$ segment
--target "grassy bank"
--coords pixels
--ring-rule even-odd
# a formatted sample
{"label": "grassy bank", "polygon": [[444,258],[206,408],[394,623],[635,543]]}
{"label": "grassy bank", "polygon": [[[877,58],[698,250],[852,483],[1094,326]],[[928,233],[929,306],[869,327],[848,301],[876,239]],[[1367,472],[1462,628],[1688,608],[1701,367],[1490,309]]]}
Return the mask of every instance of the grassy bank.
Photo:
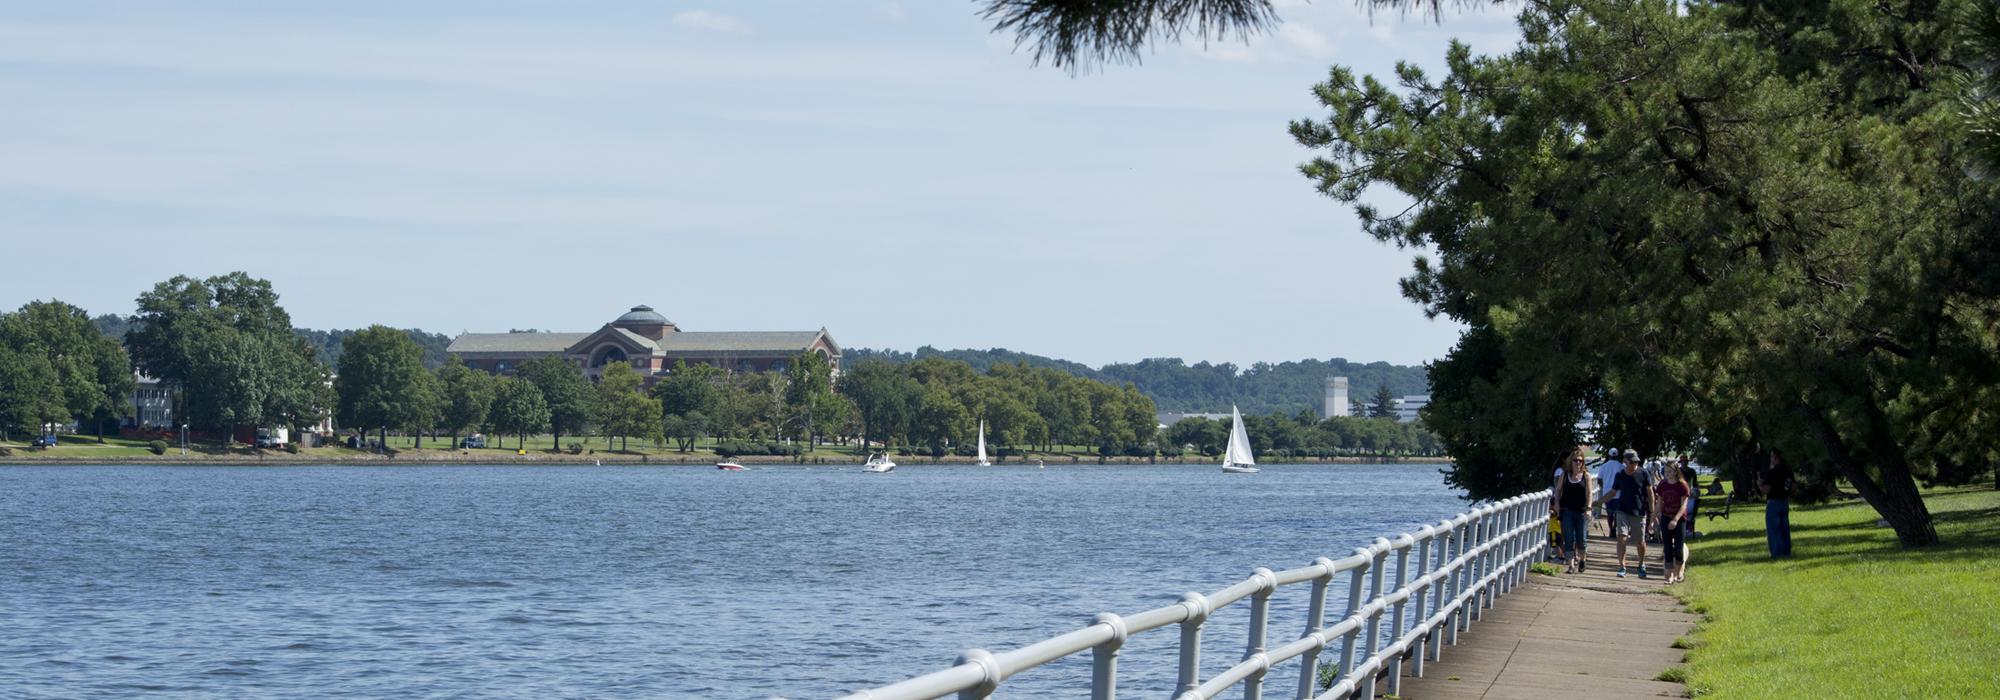
{"label": "grassy bank", "polygon": [[1994,697],[2000,687],[2000,557],[2000,493],[1987,488],[1935,490],[1926,495],[1944,544],[1920,551],[1903,551],[1872,509],[1859,501],[1792,509],[1794,557],[1778,562],[1767,557],[1761,504],[1737,509],[1730,519],[1698,522],[1703,534],[1692,547],[1688,582],[1674,589],[1696,611],[1710,617],[1694,634],[1686,683],[1696,697],[1711,698]]}

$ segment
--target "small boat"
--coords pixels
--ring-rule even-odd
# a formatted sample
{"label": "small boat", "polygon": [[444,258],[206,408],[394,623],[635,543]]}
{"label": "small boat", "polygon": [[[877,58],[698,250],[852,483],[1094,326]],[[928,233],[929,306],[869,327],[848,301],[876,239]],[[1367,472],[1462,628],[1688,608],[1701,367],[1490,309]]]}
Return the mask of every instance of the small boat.
{"label": "small boat", "polygon": [[1036,463],[1038,469],[1046,469],[1046,466],[1043,460],[1037,458]]}
{"label": "small boat", "polygon": [[977,460],[976,464],[979,466],[991,466],[991,462],[988,460],[984,435],[984,423],[983,419],[979,424],[977,455]]}
{"label": "small boat", "polygon": [[716,464],[717,470],[728,471],[747,471],[746,467],[738,463],[731,461],[726,461]]}
{"label": "small boat", "polygon": [[866,462],[862,471],[868,473],[891,473],[895,468],[896,464],[883,453],[874,453]]}
{"label": "small boat", "polygon": [[1258,473],[1240,413],[1236,406],[1232,406],[1232,427],[1221,468],[1224,474],[1251,474]]}

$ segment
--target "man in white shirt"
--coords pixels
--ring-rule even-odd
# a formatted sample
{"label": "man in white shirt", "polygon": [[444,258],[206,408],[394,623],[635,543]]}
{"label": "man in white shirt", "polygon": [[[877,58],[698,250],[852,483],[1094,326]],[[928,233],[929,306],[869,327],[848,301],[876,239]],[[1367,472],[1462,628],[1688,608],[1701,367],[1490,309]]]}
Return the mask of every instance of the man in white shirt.
{"label": "man in white shirt", "polygon": [[1615,540],[1617,536],[1617,524],[1615,514],[1603,506],[1604,501],[1609,497],[1615,477],[1623,468],[1620,449],[1612,447],[1607,454],[1607,459],[1596,468],[1599,494],[1596,500],[1597,506],[1605,515],[1607,526],[1607,535]]}

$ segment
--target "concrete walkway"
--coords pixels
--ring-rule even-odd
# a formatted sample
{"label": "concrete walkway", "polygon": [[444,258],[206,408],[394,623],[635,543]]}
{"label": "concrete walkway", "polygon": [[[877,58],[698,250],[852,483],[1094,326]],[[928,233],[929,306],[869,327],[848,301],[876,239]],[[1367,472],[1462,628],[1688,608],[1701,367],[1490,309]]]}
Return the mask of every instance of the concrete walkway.
{"label": "concrete walkway", "polygon": [[1531,573],[1526,584],[1500,599],[1458,639],[1458,646],[1444,645],[1441,661],[1426,664],[1424,678],[1401,678],[1400,697],[1411,699],[1518,699],[1569,698],[1682,697],[1687,693],[1683,685],[1654,680],[1659,673],[1682,662],[1684,651],[1670,647],[1674,639],[1689,632],[1699,619],[1663,592],[1659,553],[1650,550],[1646,564],[1650,578],[1616,577],[1616,544],[1603,537],[1600,519],[1589,541],[1586,572],[1550,577]]}

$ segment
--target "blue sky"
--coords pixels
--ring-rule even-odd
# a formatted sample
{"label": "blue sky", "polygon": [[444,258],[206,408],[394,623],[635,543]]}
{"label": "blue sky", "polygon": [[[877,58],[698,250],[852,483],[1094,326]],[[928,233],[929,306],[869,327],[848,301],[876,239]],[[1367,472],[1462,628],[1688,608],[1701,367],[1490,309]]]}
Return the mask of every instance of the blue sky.
{"label": "blue sky", "polygon": [[1443,355],[1459,330],[1400,298],[1396,285],[1414,255],[1361,235],[1350,210],[1316,194],[1294,168],[1310,154],[1289,141],[1288,120],[1319,115],[1308,89],[1335,63],[1384,76],[1400,58],[1436,69],[1452,36],[1485,53],[1506,50],[1516,37],[1508,10],[1448,12],[1441,25],[1339,2],[1279,3],[1286,24],[1255,40],[1156,46],[1140,66],[1112,66],[1077,77],[1030,61],[964,2],[199,2],[66,2],[0,4],[0,229],[7,243],[0,306],[53,296],[97,312],[128,313],[138,292],[174,274],[206,275],[241,269],[273,281],[298,325],[330,329],[378,323],[452,333],[526,327],[587,331],[635,304],[651,304],[688,330],[829,329],[848,347],[1003,347],[1097,364],[1163,356],[1244,363],[1320,357],[1416,363]]}

